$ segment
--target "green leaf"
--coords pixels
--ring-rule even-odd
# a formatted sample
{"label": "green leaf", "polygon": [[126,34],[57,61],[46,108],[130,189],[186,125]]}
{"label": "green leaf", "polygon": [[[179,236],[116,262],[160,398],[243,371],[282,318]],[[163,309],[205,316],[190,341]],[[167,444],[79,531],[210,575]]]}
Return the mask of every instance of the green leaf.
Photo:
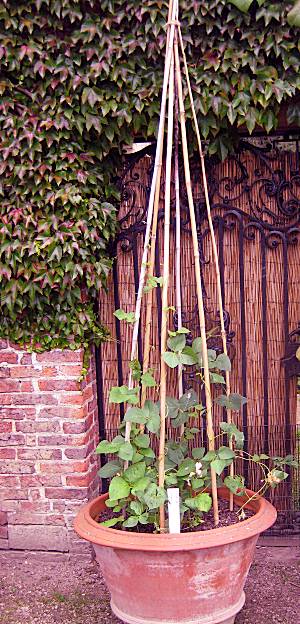
{"label": "green leaf", "polygon": [[128,409],[125,415],[124,420],[125,422],[129,422],[139,424],[144,424],[146,423],[148,418],[146,410],[137,407],[133,407]]}
{"label": "green leaf", "polygon": [[121,467],[119,462],[117,461],[110,461],[102,466],[98,472],[98,475],[102,478],[110,478],[114,476],[119,472],[121,471]]}
{"label": "green leaf", "polygon": [[124,516],[120,515],[122,516],[115,517],[107,520],[100,523],[100,525],[108,527],[112,527],[121,522],[124,520]]}
{"label": "green leaf", "polygon": [[183,350],[186,344],[186,339],[185,334],[179,334],[174,337],[169,338],[167,342],[168,348],[175,352],[178,352]]}
{"label": "green leaf", "polygon": [[189,458],[186,458],[180,465],[177,471],[177,477],[181,477],[188,476],[191,472],[195,472],[195,461]]}
{"label": "green leaf", "polygon": [[143,386],[148,387],[154,387],[157,385],[155,380],[153,376],[150,372],[145,372],[141,377],[141,382]]}
{"label": "green leaf", "polygon": [[219,370],[230,371],[231,371],[231,363],[229,358],[227,354],[222,353],[218,355],[215,362],[215,367],[219,369]]}
{"label": "green leaf", "polygon": [[138,394],[139,389],[137,388],[129,389],[127,385],[112,387],[110,391],[109,400],[110,403],[118,403],[128,402],[133,404],[137,403],[139,399]]}
{"label": "green leaf", "polygon": [[192,509],[204,512],[208,512],[211,508],[212,504],[212,500],[211,496],[207,493],[201,493],[196,496],[191,498],[188,498],[184,500],[184,504],[191,509]]}
{"label": "green leaf", "polygon": [[113,442],[115,441],[110,442],[106,440],[102,440],[98,445],[95,452],[98,454],[112,454],[117,453],[124,442],[124,437],[123,439],[120,435],[120,440],[116,442]]}
{"label": "green leaf", "polygon": [[226,395],[222,395],[216,399],[216,402],[223,407],[228,408],[226,409],[237,411],[247,402],[246,398],[236,393],[232,393],[227,397]]}
{"label": "green leaf", "polygon": [[132,511],[137,515],[139,516],[140,515],[143,513],[143,506],[141,502],[139,501],[132,501],[129,506]]}
{"label": "green leaf", "polygon": [[192,451],[192,455],[195,460],[200,460],[204,457],[205,453],[205,449],[204,447],[201,447],[197,448],[193,448]]}
{"label": "green leaf", "polygon": [[235,424],[232,423],[222,422],[220,424],[220,429],[226,433],[228,433],[227,434],[231,440],[233,437],[235,441],[235,445],[237,449],[243,449],[244,443],[244,433],[238,430],[238,429]]}
{"label": "green leaf", "polygon": [[213,469],[216,473],[217,475],[221,475],[221,474],[227,465],[228,465],[226,460],[220,459],[216,459],[211,462],[211,469]]}
{"label": "green leaf", "polygon": [[165,362],[170,368],[174,368],[179,365],[180,362],[178,357],[175,353],[171,352],[166,352],[163,354],[163,358]]}
{"label": "green leaf", "polygon": [[142,478],[136,480],[134,483],[134,485],[131,490],[133,495],[137,495],[140,492],[144,492],[147,487],[149,486],[150,482],[150,478],[148,477],[140,477]]}
{"label": "green leaf", "polygon": [[120,448],[118,454],[120,458],[126,461],[131,461],[133,457],[134,451],[134,449],[130,442],[125,442]]}
{"label": "green leaf", "polygon": [[288,12],[287,17],[288,24],[293,27],[299,28],[300,26],[300,0],[296,0],[296,2],[293,8]]}
{"label": "green leaf", "polygon": [[224,483],[229,490],[233,493],[237,495],[243,495],[244,491],[244,477],[239,475],[235,475],[234,477],[230,476],[225,477],[224,482]]}
{"label": "green leaf", "polygon": [[150,438],[148,434],[138,434],[134,439],[134,444],[139,447],[144,449],[149,447],[150,445]]}
{"label": "green leaf", "polygon": [[118,309],[113,313],[115,317],[119,320],[124,320],[129,323],[134,323],[135,321],[135,316],[134,312],[126,312],[121,309]]}
{"label": "green leaf", "polygon": [[156,433],[159,431],[160,425],[160,418],[159,409],[157,405],[152,401],[151,400],[147,400],[145,401],[144,410],[146,414],[147,412],[146,428],[152,433]]}
{"label": "green leaf", "polygon": [[138,518],[135,516],[129,516],[123,523],[123,527],[126,528],[132,528],[136,526],[137,526],[138,522]]}
{"label": "green leaf", "polygon": [[144,494],[144,500],[147,506],[150,510],[158,508],[163,505],[166,499],[166,494],[163,488],[159,487],[155,484],[151,483],[147,489]]}
{"label": "green leaf", "polygon": [[229,0],[229,2],[235,6],[241,11],[245,13],[249,11],[248,10],[253,2],[253,0]]}
{"label": "green leaf", "polygon": [[229,447],[223,446],[217,450],[217,454],[220,459],[222,459],[226,460],[235,458],[235,453]]}
{"label": "green leaf", "polygon": [[130,488],[129,484],[125,481],[125,479],[119,476],[115,476],[110,483],[109,488],[109,496],[110,500],[119,500],[128,496],[130,492]]}
{"label": "green leaf", "polygon": [[140,462],[130,466],[125,470],[123,475],[125,480],[127,481],[131,484],[134,484],[145,476],[146,467],[146,463],[144,462]]}

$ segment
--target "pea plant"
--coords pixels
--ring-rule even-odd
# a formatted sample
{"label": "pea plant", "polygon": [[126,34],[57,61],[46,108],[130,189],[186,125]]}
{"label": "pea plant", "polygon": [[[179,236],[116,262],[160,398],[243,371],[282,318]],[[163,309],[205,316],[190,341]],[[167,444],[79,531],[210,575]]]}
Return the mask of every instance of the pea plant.
{"label": "pea plant", "polygon": [[[259,466],[262,474],[261,486],[255,496],[262,495],[270,488],[274,488],[289,476],[284,467],[297,465],[292,456],[270,458],[264,454],[249,455],[243,448],[244,436],[234,423],[221,422],[215,440],[215,451],[208,450],[203,446],[199,447],[194,444],[200,432],[199,417],[205,415],[206,407],[201,403],[194,389],[188,389],[179,399],[168,395],[166,416],[174,433],[172,437],[166,436],[164,464],[165,476],[164,487],[158,486],[158,458],[154,450],[158,447],[158,438],[160,427],[160,408],[158,400],[146,399],[143,406],[139,405],[143,389],[151,389],[154,396],[158,394],[159,386],[155,378],[155,370],[149,369],[144,374],[138,361],[134,360],[130,364],[135,384],[131,389],[125,385],[111,388],[109,402],[117,404],[123,403],[128,406],[118,434],[112,441],[102,440],[95,452],[115,457],[102,466],[99,473],[102,478],[110,478],[109,495],[105,505],[112,510],[112,517],[102,523],[106,526],[124,529],[132,529],[141,525],[151,525],[155,531],[159,531],[159,508],[167,502],[167,487],[179,487],[182,526],[193,527],[201,524],[212,507],[211,486],[211,470],[217,474],[217,487],[224,486],[234,495],[250,497],[246,492],[244,478],[241,474],[228,475],[228,468],[237,460],[243,460]],[[190,346],[186,345],[188,329],[182,328],[177,331],[170,331],[164,359],[168,367],[194,367],[201,388],[204,384],[202,343],[201,338],[195,338]],[[224,373],[232,368],[228,355],[209,348],[208,357],[211,384],[222,390],[225,384]],[[245,397],[235,393],[228,395],[222,392],[213,401],[229,411],[238,411],[246,401]],[[130,314],[118,310],[116,315],[129,323],[134,320]],[[125,441],[125,423],[131,423],[130,439]],[[244,503],[239,509],[239,518],[244,519]]]}

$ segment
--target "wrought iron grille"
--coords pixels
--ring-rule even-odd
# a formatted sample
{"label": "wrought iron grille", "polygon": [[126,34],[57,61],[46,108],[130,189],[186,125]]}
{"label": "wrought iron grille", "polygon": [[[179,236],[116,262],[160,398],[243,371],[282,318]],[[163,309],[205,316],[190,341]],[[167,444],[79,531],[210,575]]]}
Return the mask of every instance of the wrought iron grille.
{"label": "wrought iron grille", "polygon": [[[234,383],[238,391],[246,396],[257,394],[256,406],[254,400],[243,407],[240,422],[245,434],[246,448],[258,447],[263,452],[282,455],[292,452],[299,457],[300,439],[299,435],[300,415],[296,399],[297,376],[300,376],[300,364],[295,355],[300,342],[300,304],[299,281],[300,249],[300,136],[282,136],[271,137],[258,137],[241,141],[239,151],[222,164],[213,158],[207,159],[207,166],[213,222],[218,238],[222,291],[226,309],[225,318],[229,352],[234,361]],[[138,286],[139,260],[139,242],[145,230],[146,214],[153,162],[153,147],[149,146],[137,155],[126,160],[120,181],[121,205],[118,236],[112,244],[111,253],[115,259],[112,280],[113,296],[112,309],[122,307],[123,293],[119,281],[118,265],[124,255],[130,255],[135,292]],[[206,297],[206,313],[208,328],[219,324],[214,310],[214,288],[210,258],[209,237],[204,198],[199,179],[199,163],[195,161],[192,167],[193,192],[197,214],[198,241],[201,260],[203,289]],[[300,534],[300,473],[295,471],[275,501],[280,514],[272,534]],[[104,379],[103,346],[96,353],[100,436],[111,438],[117,427],[117,421],[107,417],[107,400]],[[121,327],[118,319],[114,318],[116,343],[117,384],[126,383],[121,343]],[[184,323],[191,331],[191,337],[198,331],[196,308],[190,300],[184,312]],[[190,236],[186,196],[183,181],[181,185],[182,232],[188,242]],[[161,318],[160,290],[156,288],[157,326],[157,338],[160,334]],[[160,237],[158,236],[156,252],[156,274],[160,275]],[[185,387],[196,383],[192,372],[184,377]],[[138,344],[139,359],[142,355],[142,334]],[[213,347],[219,349],[218,338],[211,338]],[[259,477],[245,474],[251,478],[253,487]],[[123,405],[117,418],[124,417]],[[205,420],[201,434],[205,440]]]}

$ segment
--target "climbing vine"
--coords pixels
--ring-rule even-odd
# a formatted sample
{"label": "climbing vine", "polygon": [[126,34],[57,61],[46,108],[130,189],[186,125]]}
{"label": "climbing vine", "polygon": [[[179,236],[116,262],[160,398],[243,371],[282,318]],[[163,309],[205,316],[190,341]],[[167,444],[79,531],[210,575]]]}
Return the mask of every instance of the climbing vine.
{"label": "climbing vine", "polygon": [[[74,346],[106,338],[106,331],[97,318],[95,304],[100,286],[104,284],[111,264],[107,249],[108,240],[115,234],[118,197],[115,181],[122,148],[134,138],[153,138],[156,132],[163,65],[167,1],[111,0],[3,0],[0,7],[0,132],[0,288],[1,292],[0,335],[18,343],[26,343],[37,349]],[[181,0],[181,22],[199,119],[203,135],[209,142],[210,153],[218,153],[223,159],[236,141],[239,126],[250,132],[258,125],[268,133],[276,127],[280,104],[295,95],[300,86],[298,69],[300,61],[298,31],[289,26],[287,16],[294,3],[271,0],[249,3],[249,11],[243,12],[227,0]],[[288,122],[299,123],[299,107],[293,102],[288,110]]]}

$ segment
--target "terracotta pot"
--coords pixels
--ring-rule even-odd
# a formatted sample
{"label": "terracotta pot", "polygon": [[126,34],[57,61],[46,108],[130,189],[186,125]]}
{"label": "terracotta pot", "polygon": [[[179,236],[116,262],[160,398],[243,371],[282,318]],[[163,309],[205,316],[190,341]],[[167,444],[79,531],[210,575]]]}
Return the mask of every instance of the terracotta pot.
{"label": "terracotta pot", "polygon": [[[82,537],[92,543],[105,580],[111,595],[111,608],[117,617],[129,624],[233,624],[237,613],[242,609],[245,598],[243,588],[254,554],[256,544],[260,533],[270,527],[276,520],[276,510],[270,503],[262,498],[247,504],[256,514],[250,518],[232,526],[200,532],[161,535],[155,534],[143,534],[118,530],[101,526],[95,521],[105,506],[106,495],[102,495],[83,507],[75,519],[75,530]],[[219,494],[223,498],[228,498],[228,490],[222,489]],[[244,502],[240,497],[235,497],[235,502],[240,505]]]}

